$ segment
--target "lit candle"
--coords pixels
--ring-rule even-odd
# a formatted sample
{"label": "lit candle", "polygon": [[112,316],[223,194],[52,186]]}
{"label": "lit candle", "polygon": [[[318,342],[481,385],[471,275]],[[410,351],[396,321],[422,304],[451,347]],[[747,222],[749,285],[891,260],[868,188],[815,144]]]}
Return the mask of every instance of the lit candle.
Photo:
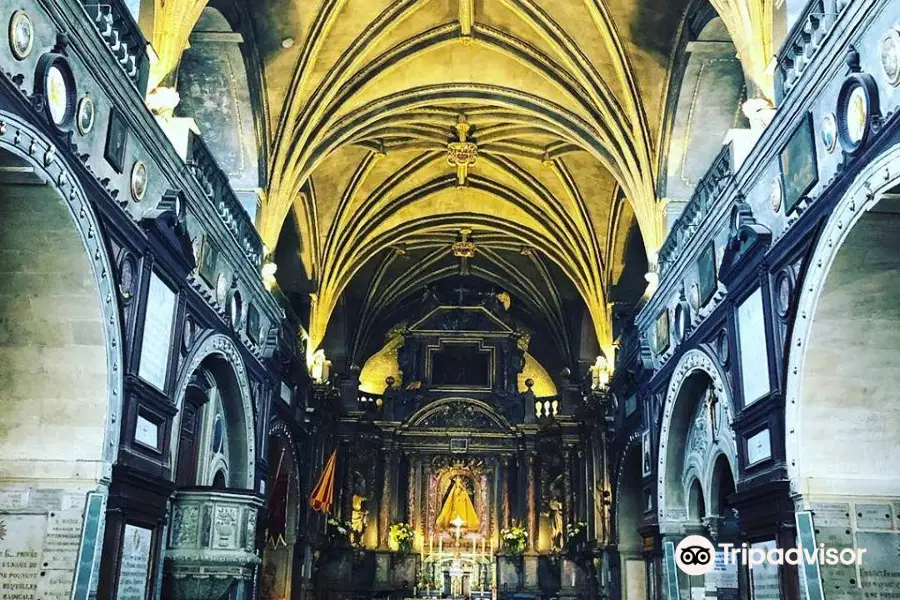
{"label": "lit candle", "polygon": [[442,553],[442,535],[440,534],[438,534],[439,547],[438,551],[439,557]]}
{"label": "lit candle", "polygon": [[482,543],[481,552],[483,556],[485,555],[486,545],[486,538],[482,538]]}

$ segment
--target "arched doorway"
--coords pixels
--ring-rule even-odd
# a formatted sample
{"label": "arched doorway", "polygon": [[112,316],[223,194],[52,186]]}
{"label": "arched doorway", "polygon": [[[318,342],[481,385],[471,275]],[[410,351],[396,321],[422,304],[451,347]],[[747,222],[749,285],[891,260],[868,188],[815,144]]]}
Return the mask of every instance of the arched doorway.
{"label": "arched doorway", "polygon": [[647,600],[648,578],[647,564],[643,556],[643,538],[639,530],[643,525],[645,509],[642,486],[641,448],[638,438],[629,446],[624,455],[619,472],[616,501],[616,538],[620,564],[621,580],[621,600]]}
{"label": "arched doorway", "polygon": [[268,514],[266,528],[266,541],[260,578],[260,599],[265,600],[284,600],[292,597],[292,578],[298,526],[298,507],[301,506],[299,473],[292,438],[286,425],[278,422],[270,431],[270,437],[268,457],[269,475],[267,483],[268,497]]}
{"label": "arched doorway", "polygon": [[[3,392],[0,406],[0,514],[2,551],[5,557],[28,556],[31,560],[8,560],[2,570],[5,577],[36,585],[35,596],[70,595],[72,588],[96,593],[96,580],[76,578],[77,565],[84,563],[89,572],[93,559],[79,556],[81,544],[101,545],[105,521],[102,511],[118,449],[121,411],[121,333],[114,273],[101,227],[78,180],[52,144],[20,118],[0,110],[0,280],[0,388]],[[69,545],[62,552],[59,540]]]}
{"label": "arched doorway", "polygon": [[818,238],[800,289],[788,358],[785,411],[786,455],[791,488],[798,509],[811,511],[816,538],[836,546],[866,548],[867,554],[850,581],[845,568],[822,566],[821,573],[823,587],[865,595],[896,587],[896,550],[900,537],[894,526],[900,493],[900,415],[895,391],[900,380],[900,346],[896,334],[900,326],[900,260],[896,242],[900,229],[900,145],[895,145],[875,159],[858,175],[832,211]]}

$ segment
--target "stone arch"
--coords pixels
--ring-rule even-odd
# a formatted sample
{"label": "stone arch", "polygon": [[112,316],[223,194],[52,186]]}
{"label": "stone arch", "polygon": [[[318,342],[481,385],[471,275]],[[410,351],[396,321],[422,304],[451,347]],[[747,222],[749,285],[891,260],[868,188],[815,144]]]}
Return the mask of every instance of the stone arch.
{"label": "stone arch", "polygon": [[[187,358],[180,372],[174,395],[179,412],[173,422],[173,431],[180,431],[184,397],[193,375],[201,367],[210,368],[220,385],[224,385],[227,397],[223,397],[223,403],[231,410],[228,414],[229,435],[242,436],[231,439],[229,487],[241,487],[245,489],[254,489],[255,459],[256,446],[254,424],[254,407],[249,381],[240,351],[227,335],[212,333],[201,340]],[[179,435],[172,435],[171,457],[178,457]]]}
{"label": "stone arch", "polygon": [[[807,497],[815,494],[900,496],[900,479],[883,477],[895,471],[900,455],[900,442],[896,438],[900,425],[894,416],[898,411],[885,410],[884,401],[894,401],[884,387],[896,389],[896,348],[890,348],[880,332],[895,331],[900,314],[894,302],[899,279],[895,245],[872,243],[876,238],[900,233],[900,220],[888,197],[900,184],[900,144],[896,144],[871,161],[850,184],[828,218],[815,245],[803,277],[788,348],[785,405],[785,445],[788,475],[792,493]],[[866,323],[861,323],[852,304],[859,294],[848,293],[847,283],[866,286]],[[812,454],[827,436],[827,465]],[[859,269],[859,251],[869,252],[870,268]],[[845,382],[845,369],[865,368],[863,382],[853,372]],[[867,361],[875,344],[882,345],[878,361]],[[866,427],[867,435],[854,434],[848,423]],[[860,344],[857,335],[866,335],[868,350]],[[834,344],[836,334],[846,336],[839,346]],[[826,410],[833,426],[819,416]],[[873,209],[891,212],[873,217]],[[835,392],[841,394],[842,402],[833,401]],[[880,246],[893,255],[878,254]]]}
{"label": "stone arch", "polygon": [[[276,420],[268,430],[269,442],[268,466],[269,470],[266,492],[269,499],[269,513],[266,543],[262,558],[260,581],[260,600],[272,600],[292,597],[292,581],[295,545],[297,538],[299,511],[301,495],[299,462],[290,428],[281,420]],[[280,530],[282,523],[273,523],[281,520],[281,515],[272,514],[283,511],[283,531],[274,531],[273,527]]]}
{"label": "stone arch", "polygon": [[[662,533],[679,533],[687,514],[688,482],[685,478],[685,470],[690,469],[696,474],[707,497],[716,456],[720,453],[726,456],[735,479],[737,472],[736,438],[731,428],[734,412],[732,397],[724,372],[710,355],[699,349],[691,349],[684,354],[673,371],[667,390],[660,431],[657,465],[657,515]],[[702,402],[692,403],[699,399],[699,393],[710,385],[719,411],[717,432],[713,435],[712,431],[691,426],[690,420],[695,418]],[[705,444],[694,442],[700,434],[708,436]]]}
{"label": "stone arch", "polygon": [[707,514],[706,501],[700,480],[694,473],[690,478],[687,487],[687,510],[688,520],[692,522],[700,522]]}
{"label": "stone arch", "polygon": [[614,500],[614,540],[619,554],[621,595],[624,600],[646,600],[648,584],[646,563],[642,555],[643,547],[643,537],[638,530],[643,524],[646,509],[641,474],[641,432],[635,432],[630,437],[624,448],[617,470]]}
{"label": "stone arch", "polygon": [[[66,306],[74,320],[70,325],[84,324],[83,331],[71,330],[71,335],[80,335],[104,356],[96,356],[95,370],[90,373],[90,392],[96,404],[98,423],[86,423],[81,435],[90,436],[90,455],[79,456],[77,471],[60,477],[61,473],[46,475],[53,478],[92,480],[101,485],[101,491],[108,483],[118,454],[123,382],[122,333],[114,271],[98,217],[75,171],[59,153],[57,147],[26,120],[0,109],[0,153],[24,166],[44,187],[47,203],[59,203],[51,209],[61,233],[66,236],[66,247],[56,247],[80,264],[71,266],[71,278],[83,274],[85,278],[77,282],[92,299],[74,301],[80,306],[66,304],[63,297],[55,308],[48,303],[40,312],[48,319],[56,319],[62,327],[67,316],[59,313]],[[62,367],[71,367],[61,353],[53,357],[51,351],[59,341],[54,336],[32,358],[31,369],[43,368],[42,385],[46,385]],[[88,407],[62,401],[63,396],[56,402],[45,393],[42,412],[57,410],[81,422]],[[72,445],[55,458],[58,463],[71,462]],[[14,387],[10,381],[3,384],[9,402],[15,401],[7,395]],[[22,473],[25,477],[34,472],[33,463]],[[4,194],[3,203],[13,201],[12,196]],[[35,207],[30,207],[31,219],[36,217]],[[63,230],[70,227],[74,236],[68,236]],[[23,429],[16,424],[16,432],[27,435]],[[68,372],[65,377],[69,378],[80,374]],[[16,242],[3,234],[6,242]],[[65,421],[66,428],[74,424],[70,421]],[[71,411],[78,405],[77,416]],[[10,336],[21,342],[25,338]],[[83,354],[74,361],[83,361]],[[38,258],[46,259],[49,252]],[[93,313],[86,317],[84,311]],[[33,246],[22,251],[34,250]],[[55,434],[47,432],[52,439]]]}

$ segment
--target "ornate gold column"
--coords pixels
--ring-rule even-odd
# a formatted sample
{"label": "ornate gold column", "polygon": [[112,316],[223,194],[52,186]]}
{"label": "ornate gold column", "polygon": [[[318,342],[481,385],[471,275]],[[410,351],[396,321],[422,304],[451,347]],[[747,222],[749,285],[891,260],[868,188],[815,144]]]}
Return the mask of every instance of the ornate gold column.
{"label": "ornate gold column", "polygon": [[572,466],[573,455],[571,447],[565,447],[563,451],[564,465],[565,465],[564,484],[565,504],[563,530],[565,537],[566,527],[575,521],[575,506],[573,490],[573,464]]}
{"label": "ornate gold column", "polygon": [[535,545],[538,532],[538,524],[536,506],[536,476],[535,469],[536,453],[529,450],[526,454],[526,480],[527,496],[526,500],[527,512],[527,522],[528,538],[527,549],[530,553],[535,551]]}
{"label": "ornate gold column", "polygon": [[420,459],[418,456],[409,456],[408,461],[407,505],[407,509],[408,521],[413,530],[416,531],[418,522],[421,518],[416,508],[418,505],[418,490],[416,485],[418,466]]}

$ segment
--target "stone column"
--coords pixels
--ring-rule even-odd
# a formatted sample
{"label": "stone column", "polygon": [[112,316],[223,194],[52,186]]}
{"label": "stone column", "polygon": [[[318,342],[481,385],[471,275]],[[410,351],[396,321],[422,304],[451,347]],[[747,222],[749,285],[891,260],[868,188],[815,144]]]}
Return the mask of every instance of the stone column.
{"label": "stone column", "polygon": [[417,479],[416,474],[419,461],[419,457],[409,456],[408,461],[407,503],[407,515],[408,521],[413,530],[416,530],[417,521],[419,520],[419,514],[416,509],[417,505],[417,492],[416,483]]}
{"label": "stone column", "polygon": [[510,524],[511,507],[510,506],[510,494],[509,461],[509,457],[503,457],[499,460],[500,480],[500,511],[501,509],[500,526],[501,529],[508,528]]}
{"label": "stone column", "polygon": [[390,511],[392,504],[393,474],[394,468],[394,452],[393,448],[383,448],[382,451],[384,459],[384,476],[382,494],[379,506],[379,521],[378,525],[379,543],[379,547],[387,550],[389,541]]}
{"label": "stone column", "polygon": [[526,452],[526,487],[527,527],[528,533],[527,550],[534,553],[536,545],[536,540],[538,533],[538,525],[536,505],[536,494],[537,496],[535,465],[536,455],[533,451]]}
{"label": "stone column", "polygon": [[565,497],[563,531],[563,538],[564,544],[568,524],[574,523],[574,512],[573,475],[573,470],[572,466],[573,454],[570,447],[565,447],[563,451],[564,466],[565,470],[564,477],[564,495]]}
{"label": "stone column", "polygon": [[347,440],[342,440],[341,445],[341,454],[343,457],[343,462],[341,474],[343,478],[343,490],[341,498],[341,519],[345,521],[350,521],[352,512],[352,498],[354,491],[354,483],[353,479],[354,463],[352,449]]}

